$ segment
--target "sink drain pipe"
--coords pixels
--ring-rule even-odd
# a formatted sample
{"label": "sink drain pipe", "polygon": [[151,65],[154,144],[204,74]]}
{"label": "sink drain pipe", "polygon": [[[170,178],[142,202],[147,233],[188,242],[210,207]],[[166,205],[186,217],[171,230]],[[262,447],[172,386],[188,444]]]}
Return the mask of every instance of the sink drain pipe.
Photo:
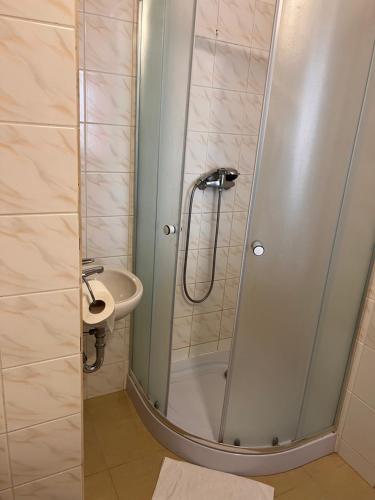
{"label": "sink drain pipe", "polygon": [[83,369],[84,373],[93,373],[100,369],[103,364],[104,360],[106,340],[106,332],[105,327],[97,327],[89,331],[89,335],[95,335],[95,339],[96,339],[95,343],[96,357],[95,361],[92,365],[87,363],[87,355],[83,352],[83,362],[84,360]]}

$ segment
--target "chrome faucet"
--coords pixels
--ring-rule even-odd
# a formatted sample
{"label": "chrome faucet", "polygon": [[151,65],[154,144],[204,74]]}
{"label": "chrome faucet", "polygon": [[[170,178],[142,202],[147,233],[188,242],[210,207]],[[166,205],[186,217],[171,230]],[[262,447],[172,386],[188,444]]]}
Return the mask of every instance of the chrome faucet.
{"label": "chrome faucet", "polygon": [[[96,304],[96,299],[92,289],[87,278],[92,275],[97,274],[103,273],[105,267],[101,266],[93,266],[95,267],[86,268],[82,269],[82,275],[81,273],[82,280],[85,284],[88,290],[92,300],[92,304]],[[82,259],[82,264],[94,263],[96,259]]]}

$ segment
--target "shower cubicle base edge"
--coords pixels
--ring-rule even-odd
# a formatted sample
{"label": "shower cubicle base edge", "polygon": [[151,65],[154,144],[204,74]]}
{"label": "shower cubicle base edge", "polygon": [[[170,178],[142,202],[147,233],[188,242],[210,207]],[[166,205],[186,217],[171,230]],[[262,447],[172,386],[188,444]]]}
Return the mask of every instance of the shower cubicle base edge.
{"label": "shower cubicle base edge", "polygon": [[173,452],[190,462],[209,468],[239,475],[250,476],[276,474],[296,468],[327,455],[335,451],[336,433],[332,432],[298,444],[293,447],[276,452],[256,452],[242,448],[240,452],[233,451],[233,447],[212,443],[212,447],[206,442],[199,442],[178,432],[173,424],[169,425],[167,420],[159,416],[157,412],[144,397],[130,373],[127,379],[127,391],[140,417],[147,428],[158,441]]}

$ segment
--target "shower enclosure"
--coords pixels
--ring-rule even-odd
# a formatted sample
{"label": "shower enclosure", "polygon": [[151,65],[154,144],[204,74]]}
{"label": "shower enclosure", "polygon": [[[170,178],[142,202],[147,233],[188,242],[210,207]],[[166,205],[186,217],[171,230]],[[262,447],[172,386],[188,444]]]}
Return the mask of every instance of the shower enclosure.
{"label": "shower enclosure", "polygon": [[[375,6],[373,0],[334,0],[330,2],[298,0],[244,2],[237,14],[249,16],[244,24],[228,7],[228,2],[198,2],[183,0],[145,0],[141,1],[138,64],[137,157],[137,209],[135,243],[135,271],[144,284],[144,300],[134,314],[129,387],[137,407],[156,436],[185,457],[203,465],[240,473],[264,473],[285,470],[333,451],[341,393],[364,290],[372,266],[375,235],[375,144],[371,135],[375,109],[375,72],[374,68]],[[232,190],[198,190],[189,211],[189,196],[201,177],[218,168],[240,170]],[[247,71],[244,84],[239,76],[245,65]],[[205,296],[211,287],[213,292],[203,301],[195,300]],[[186,257],[187,225],[190,229]],[[213,286],[210,278],[215,263]]]}

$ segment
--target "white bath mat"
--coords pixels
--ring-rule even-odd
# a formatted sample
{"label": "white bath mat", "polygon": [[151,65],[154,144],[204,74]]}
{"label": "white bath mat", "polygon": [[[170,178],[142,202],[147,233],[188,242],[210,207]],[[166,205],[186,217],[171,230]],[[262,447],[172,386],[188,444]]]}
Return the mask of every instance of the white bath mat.
{"label": "white bath mat", "polygon": [[267,485],[248,479],[230,474],[208,469],[188,463],[165,458],[161,470],[158,481],[152,500],[272,500],[274,497],[274,489]]}

